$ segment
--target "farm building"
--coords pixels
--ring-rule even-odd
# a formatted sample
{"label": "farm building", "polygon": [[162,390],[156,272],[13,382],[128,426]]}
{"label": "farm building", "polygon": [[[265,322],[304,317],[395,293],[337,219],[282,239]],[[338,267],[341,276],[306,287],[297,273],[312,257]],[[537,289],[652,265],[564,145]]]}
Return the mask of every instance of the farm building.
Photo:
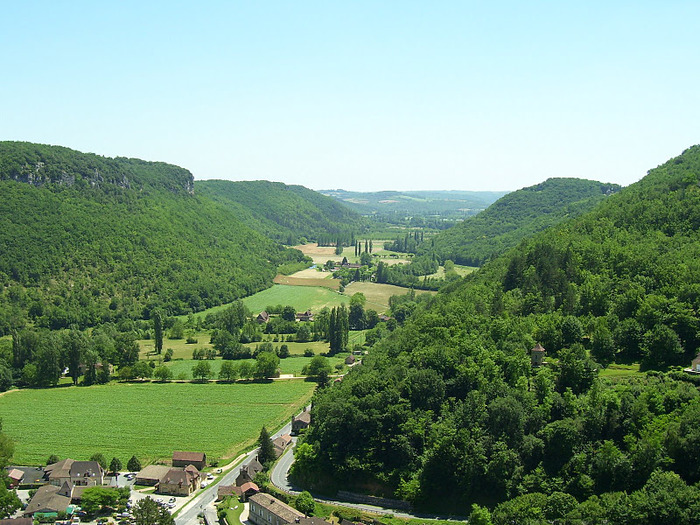
{"label": "farm building", "polygon": [[172,458],[172,467],[180,467],[184,468],[191,464],[199,470],[203,470],[206,466],[206,453],[192,452],[174,451]]}

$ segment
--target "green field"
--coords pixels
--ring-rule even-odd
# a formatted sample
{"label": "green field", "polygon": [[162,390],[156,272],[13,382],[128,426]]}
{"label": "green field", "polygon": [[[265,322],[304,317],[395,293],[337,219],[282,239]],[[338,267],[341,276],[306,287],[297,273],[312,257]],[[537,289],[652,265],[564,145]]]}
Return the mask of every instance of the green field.
{"label": "green field", "polygon": [[[280,369],[282,374],[293,374],[296,376],[301,376],[303,367],[311,361],[311,357],[298,356],[280,360]],[[172,361],[164,364],[172,370],[174,379],[192,379],[191,370],[198,361],[190,360]],[[217,379],[221,365],[224,360],[218,359],[208,361],[211,367],[212,373],[211,379]],[[348,354],[340,354],[328,358],[333,368],[338,363],[343,363]],[[236,364],[246,361],[255,366],[255,359],[252,359],[231,361]]]}
{"label": "green field", "polygon": [[324,307],[332,308],[342,303],[349,304],[349,298],[327,288],[323,287],[291,286],[287,285],[275,285],[242,300],[243,302],[255,315],[270,305],[291,305],[298,311],[309,309],[316,313]]}
{"label": "green field", "polygon": [[[366,299],[365,309],[375,309],[379,313],[383,313],[389,311],[389,298],[394,295],[405,295],[410,289],[388,284],[382,284],[370,282],[351,282],[345,289],[345,294],[349,296],[359,292],[364,294]],[[433,295],[437,292],[429,291],[416,291],[417,295],[428,293]]]}
{"label": "green field", "polygon": [[599,375],[600,377],[609,378],[614,378],[627,377],[633,375],[638,374],[640,370],[640,366],[638,362],[634,364],[627,365],[625,364],[612,364],[607,367],[600,370]]}
{"label": "green field", "polygon": [[144,464],[169,459],[173,450],[204,451],[211,458],[229,458],[254,442],[263,424],[270,430],[280,427],[297,409],[309,402],[315,383],[295,380],[266,383],[230,384],[195,384],[187,383],[151,384],[113,384],[90,387],[70,387],[12,391],[0,396],[0,408],[4,432],[15,441],[14,463],[28,465],[44,464],[49,455],[55,454],[62,458],[87,459],[98,451],[108,459],[118,457],[124,465],[133,454],[139,457]]}

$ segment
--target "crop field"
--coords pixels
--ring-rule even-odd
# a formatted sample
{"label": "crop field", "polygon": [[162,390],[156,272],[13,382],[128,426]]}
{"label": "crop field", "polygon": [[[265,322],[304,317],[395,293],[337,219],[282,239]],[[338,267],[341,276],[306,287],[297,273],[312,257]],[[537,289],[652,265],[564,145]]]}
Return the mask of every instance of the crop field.
{"label": "crop field", "polygon": [[322,277],[323,274],[314,270],[319,275],[316,277],[304,276],[300,277],[295,274],[291,276],[277,275],[274,280],[275,284],[295,286],[310,286],[325,287],[337,291],[340,286],[340,280],[327,277]]}
{"label": "crop field", "polygon": [[0,409],[5,433],[15,441],[14,462],[21,465],[43,465],[50,454],[55,454],[62,458],[87,459],[98,451],[108,459],[118,457],[124,465],[133,454],[145,464],[170,459],[173,450],[204,451],[211,458],[229,459],[256,440],[263,424],[270,430],[278,428],[310,399],[315,383],[298,380],[266,383],[227,384],[156,383],[132,384],[119,383],[89,387],[72,387],[11,391],[0,396]]}
{"label": "crop field", "polygon": [[[311,361],[312,357],[295,356],[286,358],[280,360],[280,369],[282,374],[292,374],[296,376],[301,376],[302,369]],[[188,359],[180,361],[171,361],[164,364],[170,368],[173,373],[173,379],[188,380],[193,379],[191,371],[198,361]],[[206,361],[210,364],[212,372],[210,379],[217,379],[223,360],[219,359]],[[349,354],[345,353],[328,358],[332,367],[338,364],[342,364]],[[236,364],[246,361],[255,366],[255,359],[245,359],[243,360],[234,360],[233,363]]]}
{"label": "crop field", "polygon": [[298,311],[309,309],[316,312],[324,307],[332,308],[342,303],[349,304],[349,298],[327,288],[321,287],[278,285],[274,286],[244,299],[243,303],[256,315],[270,305],[291,305]]}
{"label": "crop field", "polygon": [[[345,294],[351,296],[356,293],[360,292],[364,294],[367,301],[365,307],[367,309],[374,309],[379,313],[383,313],[389,309],[389,298],[393,295],[405,295],[409,291],[407,288],[386,284],[367,282],[351,282],[345,289]],[[416,291],[417,296],[425,293],[432,294],[437,293],[433,291]]]}

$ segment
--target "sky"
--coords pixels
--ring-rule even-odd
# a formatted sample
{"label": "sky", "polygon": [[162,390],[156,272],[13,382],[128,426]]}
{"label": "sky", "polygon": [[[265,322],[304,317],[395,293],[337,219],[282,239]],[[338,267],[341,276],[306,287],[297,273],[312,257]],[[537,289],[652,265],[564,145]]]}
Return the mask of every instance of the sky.
{"label": "sky", "polygon": [[0,18],[0,139],[61,145],[85,152],[168,162],[190,169],[196,179],[273,180],[317,189],[376,190],[514,190],[554,177],[578,177],[628,185],[700,140],[700,3],[696,1],[411,1],[163,1],[4,1]]}

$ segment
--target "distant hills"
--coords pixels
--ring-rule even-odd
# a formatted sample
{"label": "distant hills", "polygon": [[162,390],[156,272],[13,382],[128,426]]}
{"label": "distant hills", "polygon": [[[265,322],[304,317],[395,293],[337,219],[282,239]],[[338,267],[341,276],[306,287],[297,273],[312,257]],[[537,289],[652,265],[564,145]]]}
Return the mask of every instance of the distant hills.
{"label": "distant hills", "polygon": [[444,219],[457,219],[476,214],[508,192],[478,191],[409,191],[353,192],[340,189],[335,190],[320,190],[321,193],[341,201],[355,211],[364,215],[387,216],[438,216]]}
{"label": "distant hills", "polygon": [[476,216],[471,217],[431,238],[430,242],[423,243],[418,250],[419,254],[434,253],[443,261],[448,259],[459,264],[479,266],[492,257],[500,254],[513,247],[525,237],[591,210],[604,198],[620,190],[620,185],[573,178],[551,178],[541,183],[515,191],[502,197]]}
{"label": "distant hills", "polygon": [[283,248],[277,241],[298,241],[302,236],[311,239],[325,228],[350,231],[361,218],[333,200],[306,189],[265,182],[229,183],[222,181],[196,182],[188,170],[164,163],[122,158],[107,158],[62,147],[18,142],[0,142],[0,335],[27,321],[54,329],[72,326],[83,328],[105,322],[148,317],[151,308],[162,307],[168,315],[197,311],[254,293],[271,285],[279,265],[304,259],[300,251]]}

